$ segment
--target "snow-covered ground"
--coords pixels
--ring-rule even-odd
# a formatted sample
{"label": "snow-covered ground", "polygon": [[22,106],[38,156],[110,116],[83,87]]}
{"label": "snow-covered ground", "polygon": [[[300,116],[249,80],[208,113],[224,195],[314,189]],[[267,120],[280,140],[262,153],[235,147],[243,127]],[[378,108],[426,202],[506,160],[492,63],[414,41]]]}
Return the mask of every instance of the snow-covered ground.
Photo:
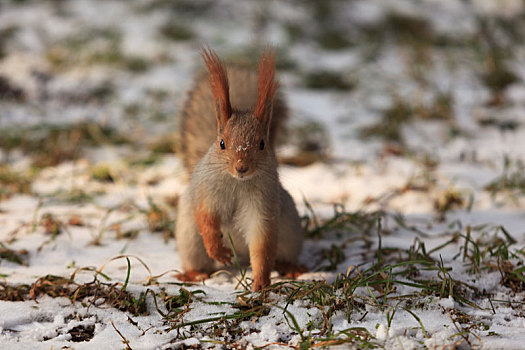
{"label": "snow-covered ground", "polygon": [[[448,347],[523,348],[525,337],[525,69],[525,6],[521,0],[491,1],[430,0],[282,1],[77,1],[0,1],[0,348],[18,349],[81,348],[236,348],[334,346],[401,348]],[[188,181],[179,158],[171,150],[179,106],[200,65],[199,46],[207,43],[228,61],[253,60],[268,41],[277,47],[281,85],[291,110],[287,141],[278,150],[281,180],[305,217],[307,237],[301,260],[310,270],[295,281],[284,280],[274,273],[271,287],[264,293],[249,293],[250,270],[245,279],[235,266],[197,285],[184,285],[174,277],[181,266],[172,237],[177,201]]]}

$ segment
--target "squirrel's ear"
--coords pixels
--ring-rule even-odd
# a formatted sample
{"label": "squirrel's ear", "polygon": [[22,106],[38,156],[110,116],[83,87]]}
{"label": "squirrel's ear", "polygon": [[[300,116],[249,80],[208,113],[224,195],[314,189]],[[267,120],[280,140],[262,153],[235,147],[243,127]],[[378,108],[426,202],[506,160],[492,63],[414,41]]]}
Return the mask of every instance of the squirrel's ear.
{"label": "squirrel's ear", "polygon": [[266,123],[270,121],[272,112],[273,98],[277,89],[278,85],[277,81],[275,79],[275,52],[272,48],[267,48],[262,53],[258,68],[258,82],[257,101],[254,114],[257,118]]}
{"label": "squirrel's ear", "polygon": [[209,74],[209,81],[214,101],[217,123],[219,128],[224,125],[227,120],[231,117],[232,111],[229,96],[229,83],[226,68],[215,52],[209,48],[201,47],[201,55],[207,67]]}

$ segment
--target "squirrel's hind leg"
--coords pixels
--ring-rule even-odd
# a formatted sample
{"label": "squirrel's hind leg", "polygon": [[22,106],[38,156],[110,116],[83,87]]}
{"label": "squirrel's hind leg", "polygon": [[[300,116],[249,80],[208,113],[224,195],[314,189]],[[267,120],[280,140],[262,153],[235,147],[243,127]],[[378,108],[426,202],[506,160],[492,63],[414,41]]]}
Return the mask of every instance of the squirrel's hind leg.
{"label": "squirrel's hind leg", "polygon": [[287,278],[295,279],[301,275],[302,274],[308,271],[308,269],[305,265],[287,262],[277,260],[275,268],[281,276],[283,276]]}
{"label": "squirrel's hind leg", "polygon": [[188,271],[184,271],[186,272],[176,274],[175,277],[179,280],[185,282],[199,282],[204,280],[208,278],[210,276],[207,274],[199,271],[195,271],[192,270]]}

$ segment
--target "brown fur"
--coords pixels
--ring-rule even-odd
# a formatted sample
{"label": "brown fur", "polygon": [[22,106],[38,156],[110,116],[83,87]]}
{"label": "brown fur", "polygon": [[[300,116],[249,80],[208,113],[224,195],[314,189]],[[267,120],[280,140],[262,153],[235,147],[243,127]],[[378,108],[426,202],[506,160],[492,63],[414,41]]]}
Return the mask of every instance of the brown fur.
{"label": "brown fur", "polygon": [[[195,166],[204,156],[212,144],[217,141],[217,123],[215,114],[216,110],[214,103],[214,98],[211,91],[208,74],[201,72],[198,76],[194,85],[187,95],[178,118],[176,141],[176,152],[182,159],[183,163],[189,174],[193,172]],[[232,110],[244,111],[253,110],[257,102],[258,75],[254,70],[244,66],[233,66],[228,67],[227,72],[229,84]],[[288,111],[282,94],[278,89],[273,98],[273,110],[270,125],[270,147],[274,147],[284,129],[284,124],[288,116]]]}
{"label": "brown fur", "polygon": [[251,243],[249,248],[250,252],[250,263],[252,267],[254,281],[253,288],[255,290],[259,290],[270,284],[270,274],[274,267],[275,259],[275,248],[276,244],[275,233],[275,228],[271,227],[267,227],[265,232]]}
{"label": "brown fur", "polygon": [[254,115],[258,118],[262,120],[269,111],[270,105],[277,90],[278,85],[275,79],[275,52],[269,49],[267,49],[262,55],[259,63],[258,74],[258,82],[257,103],[254,110]]}
{"label": "brown fur", "polygon": [[224,124],[231,115],[232,111],[229,94],[229,85],[227,72],[225,67],[215,52],[209,48],[207,49],[203,47],[201,50],[201,55],[208,69],[209,75],[209,81],[216,108],[216,116],[218,125]]}
{"label": "brown fur", "polygon": [[203,239],[204,245],[209,256],[214,259],[224,264],[230,263],[232,257],[232,253],[231,249],[225,247],[222,243],[222,234],[220,231],[220,225],[219,218],[215,215],[211,213],[201,204],[197,208],[194,213],[196,222]]}
{"label": "brown fur", "polygon": [[189,270],[191,271],[186,271],[183,273],[179,273],[175,275],[176,278],[181,281],[188,282],[197,282],[202,281],[208,278],[210,276],[207,274],[199,271]]}
{"label": "brown fur", "polygon": [[243,176],[250,176],[258,168],[260,151],[259,146],[262,139],[268,141],[267,136],[267,123],[263,120],[256,119],[243,113],[234,112],[232,116],[232,120],[224,126],[223,131],[217,139],[217,142],[224,141],[226,149],[224,153],[224,158],[228,163],[228,170],[232,176],[238,176],[238,169],[247,169]]}

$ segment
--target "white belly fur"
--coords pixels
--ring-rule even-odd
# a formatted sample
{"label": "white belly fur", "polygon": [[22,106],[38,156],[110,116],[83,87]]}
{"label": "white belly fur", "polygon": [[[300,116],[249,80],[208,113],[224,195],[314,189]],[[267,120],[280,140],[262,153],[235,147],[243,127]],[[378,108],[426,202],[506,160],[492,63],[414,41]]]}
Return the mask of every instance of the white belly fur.
{"label": "white belly fur", "polygon": [[231,235],[237,255],[241,258],[242,261],[247,261],[249,254],[249,245],[252,240],[261,233],[263,223],[263,219],[261,215],[261,210],[258,206],[256,199],[252,197],[244,200],[240,202],[233,218],[233,223],[221,225],[221,230],[223,234],[223,241],[226,247],[232,247],[228,236],[228,232]]}

